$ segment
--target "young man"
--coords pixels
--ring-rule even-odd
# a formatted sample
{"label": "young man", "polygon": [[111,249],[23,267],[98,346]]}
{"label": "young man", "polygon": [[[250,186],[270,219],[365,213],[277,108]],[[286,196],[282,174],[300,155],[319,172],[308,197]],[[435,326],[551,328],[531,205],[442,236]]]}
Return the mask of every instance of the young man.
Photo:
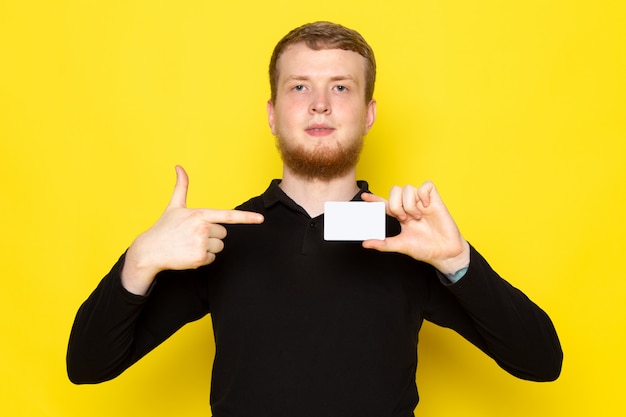
{"label": "young man", "polygon": [[[372,97],[375,75],[374,55],[364,39],[355,31],[325,21],[294,28],[276,47],[270,65],[272,96],[267,106],[269,125],[276,138],[284,164],[283,180],[274,180],[263,194],[248,201],[235,210],[186,209],[187,175],[180,166],[171,203],[153,227],[138,237],[77,313],[68,348],[68,374],[74,383],[95,383],[114,378],[186,323],[211,313],[216,346],[212,381],[211,404],[214,416],[411,416],[419,400],[415,380],[418,332],[424,319],[452,328],[517,377],[540,381],[557,379],[563,358],[558,338],[549,317],[518,290],[500,278],[462,236],[432,183],[392,189],[388,200],[370,194],[366,183],[355,179],[355,170],[364,137],[376,119],[376,104]],[[324,201],[384,201],[387,209],[387,239],[360,242],[324,241]]]}

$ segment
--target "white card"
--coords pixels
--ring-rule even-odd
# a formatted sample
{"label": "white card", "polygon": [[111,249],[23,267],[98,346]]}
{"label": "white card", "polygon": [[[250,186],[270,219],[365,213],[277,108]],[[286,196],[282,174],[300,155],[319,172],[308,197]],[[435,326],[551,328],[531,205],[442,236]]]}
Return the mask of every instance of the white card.
{"label": "white card", "polygon": [[349,202],[326,202],[324,214],[324,239],[328,241],[361,241],[371,239],[384,240],[386,231],[385,222],[385,204],[382,202],[371,202],[351,201]]}

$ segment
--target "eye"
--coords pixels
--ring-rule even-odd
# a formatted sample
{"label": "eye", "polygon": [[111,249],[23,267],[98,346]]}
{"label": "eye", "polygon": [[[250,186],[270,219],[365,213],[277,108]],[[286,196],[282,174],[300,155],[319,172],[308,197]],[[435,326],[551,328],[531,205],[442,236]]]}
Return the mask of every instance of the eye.
{"label": "eye", "polygon": [[303,91],[305,90],[305,86],[303,85],[297,85],[293,87],[293,90],[298,91]]}
{"label": "eye", "polygon": [[335,90],[339,92],[344,92],[348,90],[348,88],[346,86],[342,85],[338,85],[334,87]]}

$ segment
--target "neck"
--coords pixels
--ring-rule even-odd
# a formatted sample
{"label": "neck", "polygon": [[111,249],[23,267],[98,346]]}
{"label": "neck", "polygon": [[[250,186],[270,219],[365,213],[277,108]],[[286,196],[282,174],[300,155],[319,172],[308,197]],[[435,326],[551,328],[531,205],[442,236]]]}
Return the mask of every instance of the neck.
{"label": "neck", "polygon": [[349,201],[355,196],[359,189],[356,183],[356,170],[352,169],[346,175],[328,180],[312,179],[305,179],[294,174],[286,167],[283,168],[283,178],[280,184],[280,188],[292,199],[299,205],[304,208],[311,217],[316,217],[324,212],[324,203],[328,201]]}

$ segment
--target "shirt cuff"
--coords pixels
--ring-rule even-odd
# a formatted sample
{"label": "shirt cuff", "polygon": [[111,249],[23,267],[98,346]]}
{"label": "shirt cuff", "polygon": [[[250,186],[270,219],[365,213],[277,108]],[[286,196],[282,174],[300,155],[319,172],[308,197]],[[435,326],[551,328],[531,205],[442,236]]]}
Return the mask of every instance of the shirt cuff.
{"label": "shirt cuff", "polygon": [[462,268],[454,273],[445,274],[437,270],[437,273],[441,282],[445,285],[451,285],[457,283],[460,279],[464,277],[467,272],[469,268],[469,265]]}

